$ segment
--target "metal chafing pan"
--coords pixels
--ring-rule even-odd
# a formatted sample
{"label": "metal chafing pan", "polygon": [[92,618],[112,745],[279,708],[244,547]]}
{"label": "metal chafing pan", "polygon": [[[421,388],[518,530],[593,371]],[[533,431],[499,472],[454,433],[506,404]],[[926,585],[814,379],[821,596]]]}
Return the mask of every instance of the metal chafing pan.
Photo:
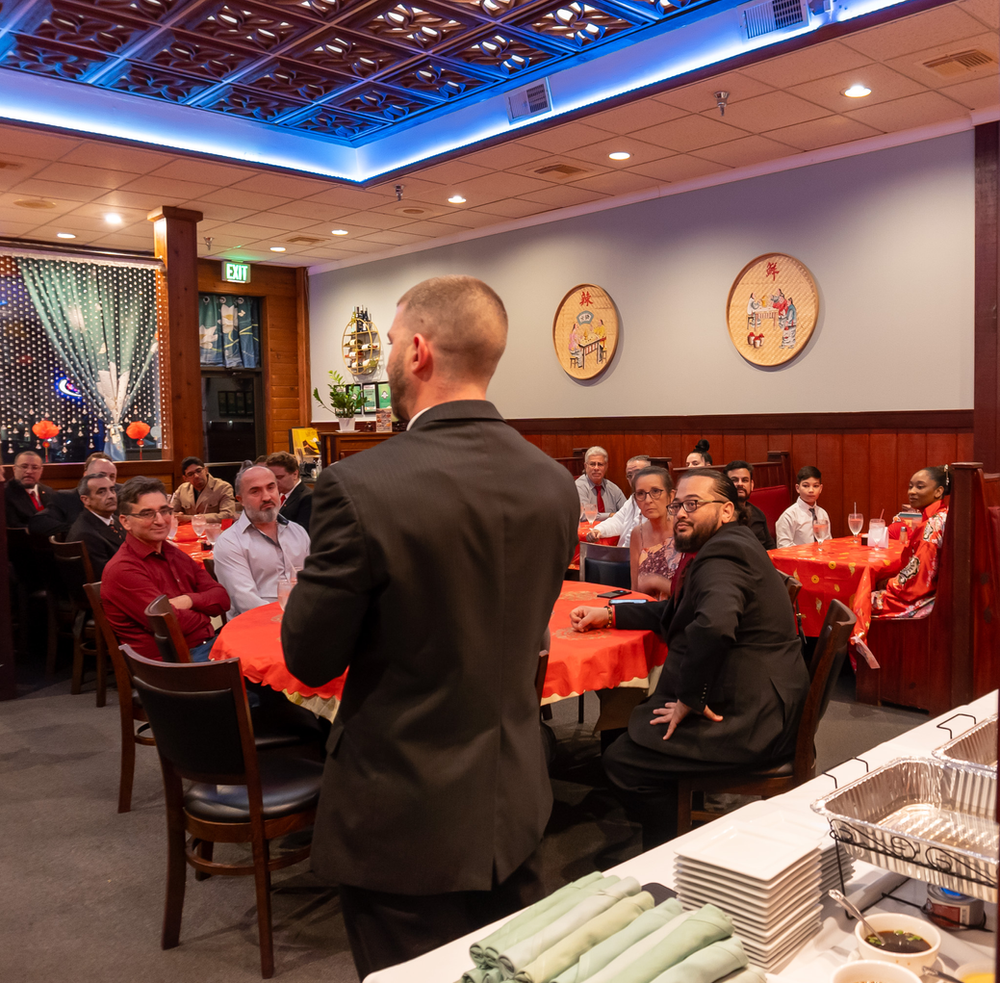
{"label": "metal chafing pan", "polygon": [[996,820],[996,771],[938,759],[899,758],[814,803],[811,808],[829,821],[833,835],[853,857],[919,880],[995,902],[997,898],[998,826]]}
{"label": "metal chafing pan", "polygon": [[933,757],[943,761],[961,764],[967,763],[980,767],[992,768],[995,774],[997,767],[997,714],[987,718],[960,736],[949,741],[932,752]]}

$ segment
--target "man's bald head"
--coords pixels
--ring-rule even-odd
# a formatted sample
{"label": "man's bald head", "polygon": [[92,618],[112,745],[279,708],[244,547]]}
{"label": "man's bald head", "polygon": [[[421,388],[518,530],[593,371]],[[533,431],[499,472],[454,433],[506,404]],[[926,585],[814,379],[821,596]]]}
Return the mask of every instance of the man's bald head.
{"label": "man's bald head", "polygon": [[507,315],[501,299],[488,285],[473,277],[452,275],[426,280],[407,291],[398,302],[403,323],[411,334],[422,334],[433,345],[439,370],[444,377],[456,381],[489,382],[505,349],[507,333]]}

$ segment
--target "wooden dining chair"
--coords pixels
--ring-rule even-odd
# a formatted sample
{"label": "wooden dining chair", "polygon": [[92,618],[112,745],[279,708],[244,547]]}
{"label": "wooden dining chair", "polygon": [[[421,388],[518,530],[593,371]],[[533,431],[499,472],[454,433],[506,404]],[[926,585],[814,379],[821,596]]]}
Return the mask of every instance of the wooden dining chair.
{"label": "wooden dining chair", "polygon": [[839,601],[830,601],[810,668],[811,682],[804,708],[799,721],[794,754],[782,760],[763,766],[745,766],[730,771],[687,776],[678,782],[677,835],[690,831],[693,821],[706,822],[718,818],[721,814],[692,808],[692,796],[697,793],[725,793],[760,796],[767,798],[786,792],[815,777],[815,734],[828,705],[845,659],[857,616]]}
{"label": "wooden dining chair", "polygon": [[159,596],[147,606],[144,612],[149,622],[158,649],[164,662],[191,663],[190,651],[176,616],[174,609],[166,595]]}
{"label": "wooden dining chair", "polygon": [[110,658],[117,686],[121,736],[121,756],[118,807],[118,813],[130,812],[134,778],[136,746],[155,746],[155,741],[151,733],[147,717],[138,693],[134,688],[128,666],[119,648],[120,643],[104,611],[100,594],[101,582],[85,584],[83,588],[89,602],[95,624]]}
{"label": "wooden dining chair", "polygon": [[14,576],[12,584],[17,616],[17,630],[18,646],[24,655],[28,654],[33,623],[30,611],[32,604],[44,604],[46,616],[46,675],[49,679],[54,675],[57,655],[59,634],[58,603],[54,591],[43,571],[43,558],[38,550],[34,548],[28,529],[20,527],[6,527],[8,557]]}
{"label": "wooden dining chair", "polygon": [[[323,756],[307,745],[258,753],[244,683],[237,658],[205,663],[172,664],[145,659],[125,644],[121,649],[150,721],[162,767],[166,805],[168,846],[167,883],[161,945],[164,950],[179,945],[185,893],[186,866],[205,875],[253,875],[256,889],[261,975],[268,980],[274,973],[271,903],[271,873],[308,859],[311,843],[276,857],[270,856],[270,841],[313,826],[323,773]],[[214,862],[213,847],[216,842],[251,844],[251,863]]]}

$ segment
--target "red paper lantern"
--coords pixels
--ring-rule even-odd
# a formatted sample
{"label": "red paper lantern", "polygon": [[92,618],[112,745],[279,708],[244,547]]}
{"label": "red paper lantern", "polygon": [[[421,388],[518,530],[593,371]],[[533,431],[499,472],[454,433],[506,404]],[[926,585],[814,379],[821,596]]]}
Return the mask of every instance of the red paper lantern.
{"label": "red paper lantern", "polygon": [[59,434],[61,428],[53,422],[47,419],[43,419],[32,426],[32,432],[42,441],[45,452],[45,460],[48,461],[47,454],[50,440]]}
{"label": "red paper lantern", "polygon": [[144,445],[143,438],[150,433],[150,426],[141,421],[133,421],[127,428],[125,432],[128,437],[137,441],[139,449],[140,460],[142,460],[142,449]]}

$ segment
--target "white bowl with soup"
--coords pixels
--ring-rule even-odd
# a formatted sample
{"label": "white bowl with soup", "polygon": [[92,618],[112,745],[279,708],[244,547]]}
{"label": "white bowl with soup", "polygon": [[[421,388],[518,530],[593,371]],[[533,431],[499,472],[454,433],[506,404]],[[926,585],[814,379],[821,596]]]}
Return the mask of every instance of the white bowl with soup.
{"label": "white bowl with soup", "polygon": [[[896,913],[878,913],[865,915],[869,924],[885,941],[885,945],[873,945],[866,940],[867,931],[859,921],[855,926],[855,934],[858,944],[858,955],[861,960],[883,961],[905,967],[918,973],[921,967],[933,965],[938,956],[941,940],[940,931],[928,921],[914,916]],[[904,947],[906,951],[894,951],[895,944]]]}
{"label": "white bowl with soup", "polygon": [[845,964],[838,968],[832,975],[830,983],[921,983],[921,979],[912,971],[902,966],[883,961],[867,960],[859,960]]}

